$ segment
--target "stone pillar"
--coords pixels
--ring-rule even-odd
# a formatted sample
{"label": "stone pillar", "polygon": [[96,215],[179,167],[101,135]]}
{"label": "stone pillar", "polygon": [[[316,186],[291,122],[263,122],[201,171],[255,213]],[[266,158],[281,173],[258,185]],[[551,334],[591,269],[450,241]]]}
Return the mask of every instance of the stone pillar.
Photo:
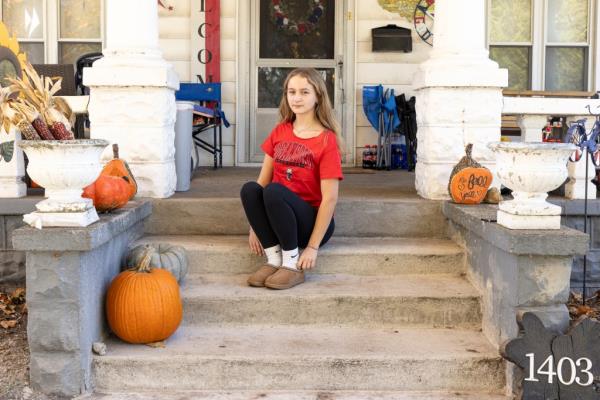
{"label": "stone pillar", "polygon": [[415,185],[420,196],[430,199],[448,199],[447,187],[450,173],[453,167],[464,154],[465,144],[474,143],[473,155],[476,160],[495,172],[495,157],[487,147],[487,143],[500,140],[502,101],[502,87],[507,86],[508,72],[489,59],[485,46],[486,30],[485,0],[437,0],[436,4],[434,44],[430,59],[421,64],[415,76],[415,85],[417,92],[418,151]]}
{"label": "stone pillar", "polygon": [[[523,231],[506,229],[493,222],[497,211],[497,205],[484,205],[473,207],[445,202],[442,211],[449,221],[449,236],[463,247],[467,255],[467,276],[482,295],[482,331],[492,344],[498,348],[507,340],[516,338],[519,334],[518,320],[527,312],[533,312],[541,319],[545,327],[554,331],[563,333],[569,328],[569,311],[566,305],[569,297],[573,256],[586,254],[589,244],[589,236],[579,231],[563,226],[558,230],[537,230]],[[521,371],[511,363],[506,363],[507,395],[512,399],[522,381]]]}
{"label": "stone pillar", "polygon": [[30,386],[48,395],[71,398],[77,395],[92,391],[92,346],[94,342],[104,340],[108,332],[104,309],[105,293],[112,280],[120,271],[130,244],[142,236],[144,221],[151,213],[151,203],[146,202],[130,202],[126,207],[101,216],[101,221],[87,227],[40,229],[24,227],[15,230],[12,234],[14,249],[26,252],[26,275],[28,318],[28,339],[30,354]]}
{"label": "stone pillar", "polygon": [[[138,196],[160,198],[170,197],[174,192],[176,181],[174,158],[174,126],[176,111],[174,91],[179,88],[179,80],[172,66],[164,60],[158,46],[158,19],[157,2],[153,0],[107,0],[107,47],[103,52],[105,57],[95,63],[93,67],[84,69],[84,84],[90,87],[89,113],[91,124],[91,138],[103,138],[119,144],[120,156],[127,160],[138,183]],[[110,150],[106,150],[103,157],[105,161],[113,157]]]}
{"label": "stone pillar", "polygon": [[[27,192],[27,188],[23,180],[25,174],[24,159],[22,150],[14,143],[21,139],[20,132],[12,128],[8,134],[2,128],[0,131],[0,145],[8,147],[3,151],[3,155],[0,159],[0,198],[17,198],[26,196]],[[9,150],[12,154],[9,161],[6,160],[7,156],[6,150]]]}

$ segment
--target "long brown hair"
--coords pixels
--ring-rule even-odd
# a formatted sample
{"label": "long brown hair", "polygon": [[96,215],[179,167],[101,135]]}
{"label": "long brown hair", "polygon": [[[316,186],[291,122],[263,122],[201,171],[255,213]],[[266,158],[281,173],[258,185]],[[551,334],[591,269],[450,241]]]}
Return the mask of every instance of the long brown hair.
{"label": "long brown hair", "polygon": [[287,76],[283,86],[283,93],[279,108],[280,122],[293,122],[296,117],[287,100],[287,94],[288,84],[291,78],[295,76],[300,76],[306,78],[309,83],[313,86],[317,97],[317,104],[315,107],[315,115],[321,125],[335,133],[338,148],[341,153],[344,154],[343,141],[341,134],[341,128],[335,117],[324,80],[319,72],[312,68],[297,68],[290,72]]}

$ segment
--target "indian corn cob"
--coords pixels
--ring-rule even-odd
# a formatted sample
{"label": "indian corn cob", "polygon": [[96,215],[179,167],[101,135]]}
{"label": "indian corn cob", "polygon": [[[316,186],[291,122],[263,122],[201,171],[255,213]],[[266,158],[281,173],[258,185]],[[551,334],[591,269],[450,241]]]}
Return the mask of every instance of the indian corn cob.
{"label": "indian corn cob", "polygon": [[33,126],[27,120],[23,119],[21,119],[17,124],[16,126],[20,131],[23,138],[27,140],[41,140],[41,138]]}
{"label": "indian corn cob", "polygon": [[55,139],[44,120],[38,115],[31,123],[39,135],[43,140],[53,140]]}
{"label": "indian corn cob", "polygon": [[56,121],[49,126],[49,128],[53,136],[56,140],[70,140],[74,139],[74,135],[71,131],[66,129],[65,125],[62,122]]}

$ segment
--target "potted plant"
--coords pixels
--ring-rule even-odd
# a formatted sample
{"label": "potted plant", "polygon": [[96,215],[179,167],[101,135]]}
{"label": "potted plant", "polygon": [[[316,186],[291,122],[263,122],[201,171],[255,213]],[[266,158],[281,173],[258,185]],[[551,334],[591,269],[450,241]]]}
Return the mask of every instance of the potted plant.
{"label": "potted plant", "polygon": [[82,197],[83,188],[93,182],[98,176],[102,168],[100,158],[102,152],[109,142],[101,139],[89,140],[75,140],[70,123],[71,111],[67,104],[54,96],[61,88],[61,79],[39,76],[29,63],[24,69],[23,77],[18,79],[10,79],[12,90],[20,95],[8,104],[12,113],[10,122],[19,129],[27,139],[19,141],[16,145],[25,151],[29,161],[27,172],[32,179],[45,188],[46,199],[36,204],[37,211],[24,216],[25,222],[38,228],[49,226],[86,226],[98,220],[98,216],[91,200]]}

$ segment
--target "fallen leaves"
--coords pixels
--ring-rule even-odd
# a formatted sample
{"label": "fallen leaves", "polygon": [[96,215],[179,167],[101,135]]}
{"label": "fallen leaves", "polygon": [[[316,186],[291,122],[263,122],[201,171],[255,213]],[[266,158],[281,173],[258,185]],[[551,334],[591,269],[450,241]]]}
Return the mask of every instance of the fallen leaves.
{"label": "fallen leaves", "polygon": [[15,328],[27,313],[26,296],[25,288],[17,288],[11,293],[0,292],[0,327],[6,330]]}
{"label": "fallen leaves", "polygon": [[597,291],[594,295],[588,298],[585,305],[582,304],[582,294],[571,292],[569,298],[567,305],[570,315],[572,321],[576,321],[585,318],[589,318],[593,320],[600,321],[600,291]]}
{"label": "fallen leaves", "polygon": [[153,348],[165,348],[166,346],[166,345],[165,341],[161,341],[157,342],[147,343],[146,345]]}

